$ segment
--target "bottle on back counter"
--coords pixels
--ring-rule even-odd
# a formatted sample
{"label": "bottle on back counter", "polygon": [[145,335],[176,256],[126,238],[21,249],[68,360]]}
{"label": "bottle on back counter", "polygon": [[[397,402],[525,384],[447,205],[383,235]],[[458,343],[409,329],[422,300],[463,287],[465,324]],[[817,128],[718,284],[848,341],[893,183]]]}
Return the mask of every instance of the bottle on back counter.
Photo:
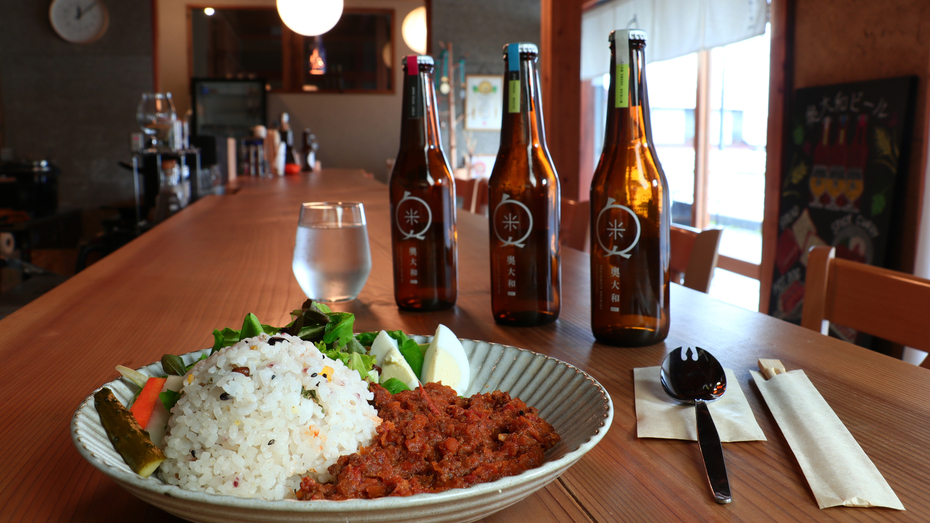
{"label": "bottle on back counter", "polygon": [[437,310],[454,306],[457,296],[457,247],[455,189],[450,167],[441,147],[437,104],[433,81],[433,59],[428,56],[408,55],[404,60],[404,75],[400,148],[389,180],[395,300],[400,309],[420,311]]}
{"label": "bottle on back counter", "polygon": [[557,320],[560,312],[560,191],[559,180],[546,145],[538,75],[536,69],[537,47],[527,43],[512,43],[504,46],[505,73],[504,102],[500,147],[489,181],[489,214],[492,312],[495,322],[512,325],[539,325]]}
{"label": "bottle on back counter", "polygon": [[667,337],[669,325],[670,201],[667,182],[652,142],[645,74],[645,32],[637,30],[617,30],[610,34],[611,63],[607,122],[604,147],[594,174],[590,191],[591,225],[591,283],[592,329],[596,339],[607,344],[630,347],[658,343]]}
{"label": "bottle on back counter", "polygon": [[280,115],[280,128],[281,140],[285,146],[284,161],[284,166],[282,174],[298,174],[301,170],[300,162],[294,144],[294,134],[290,124],[289,114],[285,112]]}

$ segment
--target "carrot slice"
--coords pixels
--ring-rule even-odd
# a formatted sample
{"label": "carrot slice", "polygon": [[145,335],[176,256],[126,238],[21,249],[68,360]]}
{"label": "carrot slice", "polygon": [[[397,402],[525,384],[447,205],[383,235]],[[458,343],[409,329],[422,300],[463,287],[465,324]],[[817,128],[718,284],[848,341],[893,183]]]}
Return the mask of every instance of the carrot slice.
{"label": "carrot slice", "polygon": [[159,400],[159,395],[167,378],[150,377],[134,403],[132,405],[130,410],[140,426],[145,427]]}

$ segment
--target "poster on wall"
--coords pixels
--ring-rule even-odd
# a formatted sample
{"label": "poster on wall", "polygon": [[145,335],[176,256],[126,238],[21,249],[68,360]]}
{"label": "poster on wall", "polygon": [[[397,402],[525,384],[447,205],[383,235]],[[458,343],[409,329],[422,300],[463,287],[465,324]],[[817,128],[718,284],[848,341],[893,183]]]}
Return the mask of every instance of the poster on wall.
{"label": "poster on wall", "polygon": [[503,104],[502,92],[503,86],[503,77],[490,75],[467,75],[466,80],[465,109],[464,125],[466,130],[499,131],[501,127]]}
{"label": "poster on wall", "polygon": [[[786,146],[786,161],[780,189],[778,236],[770,306],[771,315],[800,324],[808,250],[815,245],[834,245],[838,257],[878,266],[883,266],[889,235],[895,226],[892,222],[895,188],[905,184],[907,151],[911,138],[911,126],[917,77],[903,77],[863,82],[798,89],[795,94]],[[831,325],[831,334],[847,341],[863,344],[869,343],[851,329]]]}

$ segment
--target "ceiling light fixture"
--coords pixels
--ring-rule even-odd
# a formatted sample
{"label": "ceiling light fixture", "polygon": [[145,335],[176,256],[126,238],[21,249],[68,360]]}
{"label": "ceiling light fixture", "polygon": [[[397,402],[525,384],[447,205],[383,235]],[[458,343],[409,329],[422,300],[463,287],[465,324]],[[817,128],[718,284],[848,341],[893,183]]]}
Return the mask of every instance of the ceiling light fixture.
{"label": "ceiling light fixture", "polygon": [[413,10],[406,15],[402,25],[402,34],[404,41],[410,49],[419,54],[426,54],[427,48],[427,35],[426,12],[425,7],[421,6]]}
{"label": "ceiling light fixture", "polygon": [[306,36],[315,36],[325,33],[334,27],[341,17],[344,5],[343,0],[276,0],[277,8],[280,17],[286,26],[296,33]]}

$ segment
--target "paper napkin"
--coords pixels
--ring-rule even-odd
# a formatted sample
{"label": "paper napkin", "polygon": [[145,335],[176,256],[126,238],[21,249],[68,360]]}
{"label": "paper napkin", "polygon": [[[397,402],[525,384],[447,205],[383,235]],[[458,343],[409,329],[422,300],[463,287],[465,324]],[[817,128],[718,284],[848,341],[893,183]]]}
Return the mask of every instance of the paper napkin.
{"label": "paper napkin", "polygon": [[[689,440],[696,441],[697,437],[695,411],[693,405],[679,403],[666,394],[659,379],[660,367],[634,368],[634,387],[638,437]],[[722,442],[767,440],[755,418],[733,371],[725,369],[727,380],[726,392],[720,399],[707,403]]]}

